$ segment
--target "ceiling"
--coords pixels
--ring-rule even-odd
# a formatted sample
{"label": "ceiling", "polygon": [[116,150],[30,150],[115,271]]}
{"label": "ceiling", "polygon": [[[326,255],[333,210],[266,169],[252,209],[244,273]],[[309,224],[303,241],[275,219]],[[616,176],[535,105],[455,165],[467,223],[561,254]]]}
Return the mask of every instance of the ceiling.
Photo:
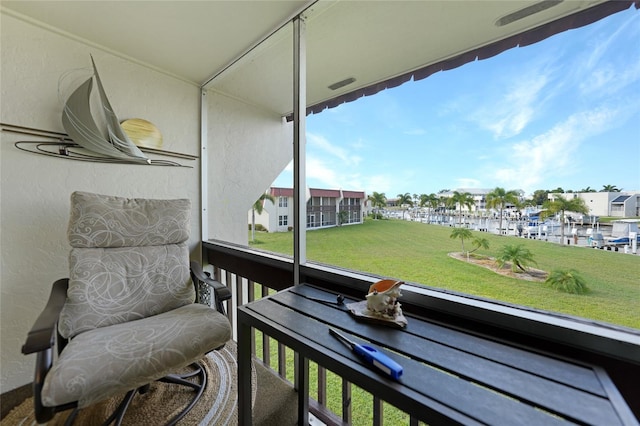
{"label": "ceiling", "polygon": [[[55,28],[65,34],[85,40],[110,52],[130,58],[155,69],[283,115],[292,111],[292,25],[286,23],[304,10],[307,44],[307,105],[314,105],[445,60],[598,5],[604,0],[536,0],[410,1],[394,0],[378,1],[314,0],[194,1],[2,1],[3,12]],[[356,80],[336,91],[327,87],[348,77]],[[542,10],[502,25],[497,25],[538,9]]]}

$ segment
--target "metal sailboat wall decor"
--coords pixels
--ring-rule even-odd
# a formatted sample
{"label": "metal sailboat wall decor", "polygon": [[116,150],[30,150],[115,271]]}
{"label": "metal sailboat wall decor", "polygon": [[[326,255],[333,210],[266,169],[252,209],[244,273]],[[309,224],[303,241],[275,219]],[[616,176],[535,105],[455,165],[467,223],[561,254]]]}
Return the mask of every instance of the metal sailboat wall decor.
{"label": "metal sailboat wall decor", "polygon": [[[63,108],[62,115],[62,124],[67,134],[53,131],[4,123],[0,123],[3,131],[36,136],[42,138],[55,139],[55,141],[18,141],[13,144],[21,150],[42,155],[79,161],[105,163],[190,167],[168,159],[150,159],[146,153],[162,157],[171,157],[186,160],[196,160],[198,156],[159,149],[162,144],[162,136],[152,123],[141,119],[129,119],[121,124],[107,97],[94,60],[91,55],[92,69],[89,76],[85,72],[81,77],[81,83],[73,84],[62,84],[67,77],[79,70],[72,70],[61,76],[58,86],[58,91]],[[95,78],[97,93],[93,92]],[[138,145],[132,141],[136,140]]]}
{"label": "metal sailboat wall decor", "polygon": [[[75,143],[90,151],[113,158],[151,163],[150,159],[131,141],[123,129],[107,97],[94,61],[91,56],[93,75],[78,87],[68,98],[64,106],[62,116],[62,124],[67,133]],[[106,123],[106,129],[100,129],[91,111],[91,96],[94,77],[98,90],[102,113]]]}

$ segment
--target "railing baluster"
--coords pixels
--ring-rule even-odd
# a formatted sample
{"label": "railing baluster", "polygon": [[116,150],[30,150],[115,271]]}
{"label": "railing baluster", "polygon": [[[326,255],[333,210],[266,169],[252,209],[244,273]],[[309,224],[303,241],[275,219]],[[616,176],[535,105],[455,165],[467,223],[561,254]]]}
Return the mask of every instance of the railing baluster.
{"label": "railing baluster", "polygon": [[236,275],[235,274],[236,283],[235,281],[236,286],[237,304],[237,306],[241,306],[241,305],[245,304],[245,294],[243,286],[244,278],[240,276]]}
{"label": "railing baluster", "polygon": [[269,336],[263,333],[262,334],[263,348],[263,352],[262,356],[263,362],[271,368],[270,353],[270,340]]}
{"label": "railing baluster", "polygon": [[381,426],[383,422],[383,404],[381,399],[375,396],[373,398],[373,425],[376,426]]}
{"label": "railing baluster", "polygon": [[352,417],[351,388],[351,383],[342,378],[342,415],[343,421],[347,423],[347,424],[351,424]]}
{"label": "railing baluster", "polygon": [[[247,303],[252,303],[255,299],[255,283],[251,280],[247,279],[247,286],[248,298]],[[256,353],[256,332],[254,328],[251,328],[251,352],[254,356]]]}
{"label": "railing baluster", "polygon": [[[231,324],[233,330],[234,330],[236,329],[236,325],[234,319],[236,311],[235,307],[239,306],[237,298],[237,296],[234,304],[232,301],[233,307],[233,309],[229,309],[227,312],[227,316]],[[233,281],[232,274],[230,271],[225,271],[225,276],[226,280],[225,283],[228,288],[232,291],[233,290],[232,281]]]}
{"label": "railing baluster", "polygon": [[281,377],[286,378],[286,349],[285,345],[279,342],[278,345],[278,373],[279,373]]}
{"label": "railing baluster", "polygon": [[326,392],[327,388],[326,375],[326,369],[318,365],[318,394],[317,396],[319,404],[326,407],[327,400],[327,396]]}
{"label": "railing baluster", "polygon": [[255,299],[255,288],[256,284],[254,281],[247,279],[248,285],[248,303],[253,302]]}

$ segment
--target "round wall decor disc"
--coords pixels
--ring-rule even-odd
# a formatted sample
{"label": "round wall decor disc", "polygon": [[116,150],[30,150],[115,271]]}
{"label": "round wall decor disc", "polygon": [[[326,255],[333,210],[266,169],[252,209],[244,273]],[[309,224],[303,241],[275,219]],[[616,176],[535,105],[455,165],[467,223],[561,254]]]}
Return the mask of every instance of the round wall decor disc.
{"label": "round wall decor disc", "polygon": [[121,126],[127,135],[135,145],[142,147],[161,149],[163,142],[162,135],[157,127],[152,123],[143,119],[135,118],[122,121]]}

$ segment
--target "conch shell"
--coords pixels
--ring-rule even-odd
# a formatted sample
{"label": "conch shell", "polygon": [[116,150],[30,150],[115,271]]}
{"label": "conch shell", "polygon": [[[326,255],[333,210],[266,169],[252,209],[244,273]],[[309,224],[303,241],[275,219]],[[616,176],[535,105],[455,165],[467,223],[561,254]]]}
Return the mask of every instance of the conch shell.
{"label": "conch shell", "polygon": [[378,315],[393,317],[401,314],[400,303],[396,301],[398,297],[401,296],[400,287],[405,282],[388,279],[384,279],[372,284],[369,289],[369,293],[366,295],[367,307],[369,312]]}

